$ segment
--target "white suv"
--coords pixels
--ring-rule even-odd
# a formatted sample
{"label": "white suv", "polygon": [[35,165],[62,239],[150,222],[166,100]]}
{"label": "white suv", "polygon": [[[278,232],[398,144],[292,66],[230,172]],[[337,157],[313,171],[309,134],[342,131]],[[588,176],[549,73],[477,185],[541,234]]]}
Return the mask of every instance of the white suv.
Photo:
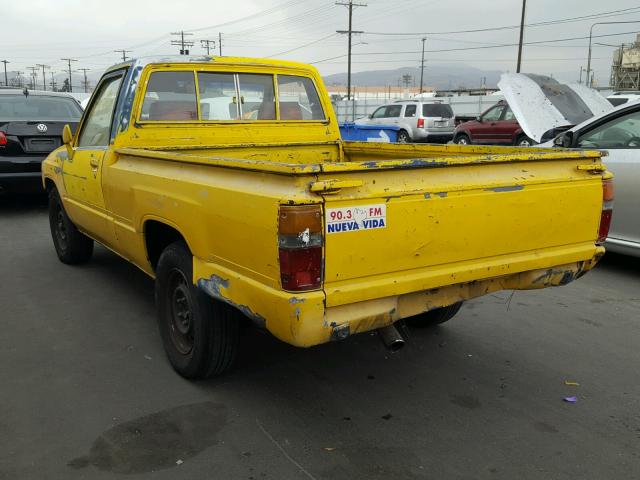
{"label": "white suv", "polygon": [[452,139],[455,126],[454,113],[449,105],[437,100],[423,101],[412,101],[401,101],[379,107],[368,117],[356,120],[355,124],[364,125],[390,125],[399,127],[397,142],[403,143],[410,142],[423,142],[446,143]]}

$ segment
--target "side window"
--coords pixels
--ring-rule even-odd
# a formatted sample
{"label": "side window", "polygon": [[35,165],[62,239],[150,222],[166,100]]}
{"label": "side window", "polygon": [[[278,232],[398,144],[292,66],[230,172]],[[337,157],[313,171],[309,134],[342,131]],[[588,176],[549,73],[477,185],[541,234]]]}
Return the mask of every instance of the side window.
{"label": "side window", "polygon": [[274,84],[272,75],[258,74],[238,74],[238,79],[240,95],[240,100],[241,118],[244,120],[276,120]]}
{"label": "side window", "polygon": [[506,106],[503,118],[504,121],[512,121],[516,120],[515,116],[512,111],[511,108],[507,107]]}
{"label": "side window", "polygon": [[92,105],[90,110],[87,115],[80,132],[77,147],[108,146],[112,123],[115,105],[123,76],[121,75],[104,80],[102,84],[95,100]]}
{"label": "side window", "polygon": [[405,117],[414,117],[416,116],[416,112],[417,106],[415,105],[407,105],[405,108],[404,118]]}
{"label": "side window", "polygon": [[380,107],[374,111],[371,118],[382,118],[385,116],[386,106],[382,106],[384,107]]}
{"label": "side window", "polygon": [[628,149],[640,149],[640,110],[617,118],[599,126],[579,137],[578,146],[584,148]]}
{"label": "side window", "polygon": [[239,115],[238,102],[234,74],[230,73],[216,73],[198,72],[198,87],[200,99],[201,120],[236,120],[240,118]]}
{"label": "side window", "polygon": [[402,105],[391,105],[386,108],[385,117],[388,118],[399,117],[402,109]]}
{"label": "side window", "polygon": [[500,119],[502,112],[504,107],[501,105],[493,108],[488,111],[482,116],[482,120],[485,121],[496,121]]}
{"label": "side window", "polygon": [[195,86],[194,72],[186,71],[161,71],[151,73],[148,83],[142,107],[141,120],[156,121],[183,121],[198,120]]}
{"label": "side window", "polygon": [[278,97],[280,117],[281,120],[324,120],[325,116],[320,101],[317,91],[311,79],[304,77],[285,75],[277,75],[278,87]]}

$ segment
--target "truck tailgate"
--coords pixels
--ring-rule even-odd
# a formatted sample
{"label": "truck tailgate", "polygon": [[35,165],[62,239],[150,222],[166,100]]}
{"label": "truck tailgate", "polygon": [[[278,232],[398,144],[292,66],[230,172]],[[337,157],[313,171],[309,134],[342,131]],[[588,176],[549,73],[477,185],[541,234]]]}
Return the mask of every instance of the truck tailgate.
{"label": "truck tailgate", "polygon": [[442,160],[411,159],[375,161],[326,165],[311,188],[322,194],[325,206],[325,301],[329,307],[536,269],[589,259],[594,255],[602,205],[602,176],[598,172],[601,158],[594,152],[548,152],[539,149],[535,154],[459,157]]}

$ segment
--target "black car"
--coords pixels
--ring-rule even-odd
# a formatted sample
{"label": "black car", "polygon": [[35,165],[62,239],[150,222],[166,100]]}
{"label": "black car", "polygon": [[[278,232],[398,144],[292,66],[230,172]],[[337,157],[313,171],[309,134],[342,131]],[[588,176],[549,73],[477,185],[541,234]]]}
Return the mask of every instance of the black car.
{"label": "black car", "polygon": [[34,193],[42,191],[41,174],[41,163],[50,152],[62,145],[62,132],[65,124],[69,124],[74,132],[83,112],[78,102],[68,94],[51,92],[43,92],[15,89],[0,89],[0,195],[4,193]]}

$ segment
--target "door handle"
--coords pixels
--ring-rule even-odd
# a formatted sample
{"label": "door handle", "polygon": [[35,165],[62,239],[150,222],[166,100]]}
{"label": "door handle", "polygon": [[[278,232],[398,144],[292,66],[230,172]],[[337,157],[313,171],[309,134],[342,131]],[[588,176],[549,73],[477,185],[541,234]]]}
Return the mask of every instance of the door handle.
{"label": "door handle", "polygon": [[99,162],[97,159],[93,158],[91,158],[89,162],[91,167],[93,170],[97,170],[99,166]]}

